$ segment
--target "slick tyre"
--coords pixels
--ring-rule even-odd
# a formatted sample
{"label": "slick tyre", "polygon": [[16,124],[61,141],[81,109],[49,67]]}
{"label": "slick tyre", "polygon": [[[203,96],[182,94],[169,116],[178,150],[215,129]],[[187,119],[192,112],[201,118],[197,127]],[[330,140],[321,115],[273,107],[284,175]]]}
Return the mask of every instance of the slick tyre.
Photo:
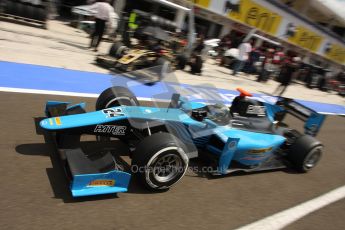
{"label": "slick tyre", "polygon": [[109,51],[109,55],[116,58],[120,58],[122,57],[124,52],[127,48],[124,44],[120,42],[115,42],[117,43],[114,43],[111,47]]}
{"label": "slick tyre", "polygon": [[131,91],[124,87],[116,86],[107,89],[100,94],[97,100],[96,105],[96,110],[100,110],[116,106],[124,105],[129,106],[136,106],[140,105],[136,97]]}
{"label": "slick tyre", "polygon": [[317,140],[311,136],[307,135],[302,135],[304,136],[299,137],[292,145],[288,154],[288,158],[295,168],[300,172],[304,173],[309,171],[316,166],[320,159],[321,159],[322,153],[322,144]]}
{"label": "slick tyre", "polygon": [[185,147],[181,141],[180,141],[174,136],[168,133],[156,133],[147,137],[140,142],[133,153],[132,170],[134,174],[140,182],[142,184],[148,189],[152,191],[163,191],[168,189],[180,180],[184,175],[187,169],[189,161],[187,154],[185,152]]}

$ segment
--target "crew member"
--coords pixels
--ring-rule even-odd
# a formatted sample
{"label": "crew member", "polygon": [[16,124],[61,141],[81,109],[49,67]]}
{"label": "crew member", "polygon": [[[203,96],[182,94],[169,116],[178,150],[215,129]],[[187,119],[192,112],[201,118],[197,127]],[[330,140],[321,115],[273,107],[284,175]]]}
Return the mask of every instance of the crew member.
{"label": "crew member", "polygon": [[239,71],[241,71],[249,57],[249,53],[251,52],[252,48],[252,46],[250,42],[248,41],[243,41],[239,46],[238,48],[239,52],[238,59],[235,64],[234,71],[233,69],[233,73],[234,77]]}
{"label": "crew member", "polygon": [[105,30],[106,22],[110,20],[111,16],[111,14],[115,12],[114,11],[113,7],[109,4],[107,0],[98,0],[97,2],[92,5],[91,5],[90,9],[95,11],[96,12],[95,17],[95,29],[91,37],[91,41],[90,48],[94,48],[94,51],[97,51],[97,48],[103,36]]}
{"label": "crew member", "polygon": [[277,88],[273,94],[273,95],[277,94],[278,96],[282,96],[282,95],[285,91],[291,82],[294,74],[297,70],[298,71],[300,65],[301,59],[300,57],[293,57],[291,61],[292,62],[287,62],[282,68],[280,75],[280,81],[281,83]]}

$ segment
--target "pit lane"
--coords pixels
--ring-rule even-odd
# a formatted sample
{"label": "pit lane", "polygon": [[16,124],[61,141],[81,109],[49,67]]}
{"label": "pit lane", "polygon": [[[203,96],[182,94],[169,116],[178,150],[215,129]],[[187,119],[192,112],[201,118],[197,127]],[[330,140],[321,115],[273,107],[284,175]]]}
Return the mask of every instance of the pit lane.
{"label": "pit lane", "polygon": [[[87,111],[94,109],[95,98],[85,98],[2,92],[0,98],[2,129],[0,133],[0,149],[1,153],[0,170],[1,187],[0,220],[2,229],[139,229],[233,229],[255,221],[313,198],[343,185],[345,180],[345,168],[344,117],[331,116],[327,118],[318,137],[325,146],[323,158],[317,168],[308,174],[298,174],[291,170],[246,174],[240,174],[213,179],[190,172],[175,187],[164,193],[149,193],[132,183],[128,193],[79,199],[72,199],[63,174],[54,159],[50,157],[52,150],[50,146],[45,144],[43,137],[36,135],[33,117],[42,116],[44,105],[47,100],[56,100],[76,102],[84,101],[88,103]],[[342,229],[345,223],[345,201],[341,200],[302,219],[287,227],[287,229]],[[301,124],[291,120],[291,127]]]}

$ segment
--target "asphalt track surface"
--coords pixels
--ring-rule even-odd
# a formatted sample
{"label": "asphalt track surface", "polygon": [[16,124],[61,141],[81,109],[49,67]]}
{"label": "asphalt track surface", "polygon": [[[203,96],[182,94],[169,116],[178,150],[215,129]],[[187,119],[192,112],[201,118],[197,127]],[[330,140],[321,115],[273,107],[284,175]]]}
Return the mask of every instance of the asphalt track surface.
{"label": "asphalt track surface", "polygon": [[[1,119],[0,146],[0,179],[1,183],[0,198],[0,229],[9,229],[146,229],[233,229],[245,225],[301,203],[344,185],[345,179],[345,145],[344,138],[345,128],[344,117],[331,116],[327,118],[318,137],[325,146],[323,158],[317,168],[306,174],[298,174],[292,170],[288,170],[248,174],[239,174],[215,179],[189,172],[175,187],[164,193],[148,193],[132,182],[128,193],[90,198],[73,199],[69,193],[65,178],[54,158],[50,157],[53,150],[51,146],[46,144],[43,137],[36,135],[33,117],[42,116],[44,105],[47,100],[56,100],[78,102],[83,101],[87,102],[89,111],[94,108],[95,99],[46,95],[11,93],[2,92],[0,96]],[[343,229],[345,224],[345,200],[340,200],[290,225],[285,229]],[[301,126],[299,122],[292,120],[288,122],[293,126]]]}

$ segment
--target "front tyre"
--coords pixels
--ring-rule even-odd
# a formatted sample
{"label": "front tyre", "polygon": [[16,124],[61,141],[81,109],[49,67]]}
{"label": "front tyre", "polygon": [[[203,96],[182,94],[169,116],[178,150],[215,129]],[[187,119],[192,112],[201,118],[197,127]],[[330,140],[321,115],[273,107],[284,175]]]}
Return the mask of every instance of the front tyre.
{"label": "front tyre", "polygon": [[288,157],[290,161],[297,170],[304,173],[309,171],[316,166],[320,159],[321,159],[322,153],[322,146],[320,142],[311,136],[307,135],[305,135],[300,137],[292,144]]}
{"label": "front tyre", "polygon": [[174,136],[168,133],[156,133],[147,137],[140,142],[133,154],[132,170],[142,184],[148,189],[156,191],[165,190],[169,188],[179,181],[184,175],[187,169],[189,160],[185,151],[186,147]]}
{"label": "front tyre", "polygon": [[124,44],[120,42],[117,42],[113,44],[112,45],[109,51],[109,55],[115,58],[120,58],[122,57],[124,53],[127,48]]}
{"label": "front tyre", "polygon": [[112,107],[124,105],[129,106],[136,106],[140,105],[136,97],[131,91],[124,87],[116,86],[107,89],[102,92],[99,96],[96,103],[96,110],[100,110]]}

